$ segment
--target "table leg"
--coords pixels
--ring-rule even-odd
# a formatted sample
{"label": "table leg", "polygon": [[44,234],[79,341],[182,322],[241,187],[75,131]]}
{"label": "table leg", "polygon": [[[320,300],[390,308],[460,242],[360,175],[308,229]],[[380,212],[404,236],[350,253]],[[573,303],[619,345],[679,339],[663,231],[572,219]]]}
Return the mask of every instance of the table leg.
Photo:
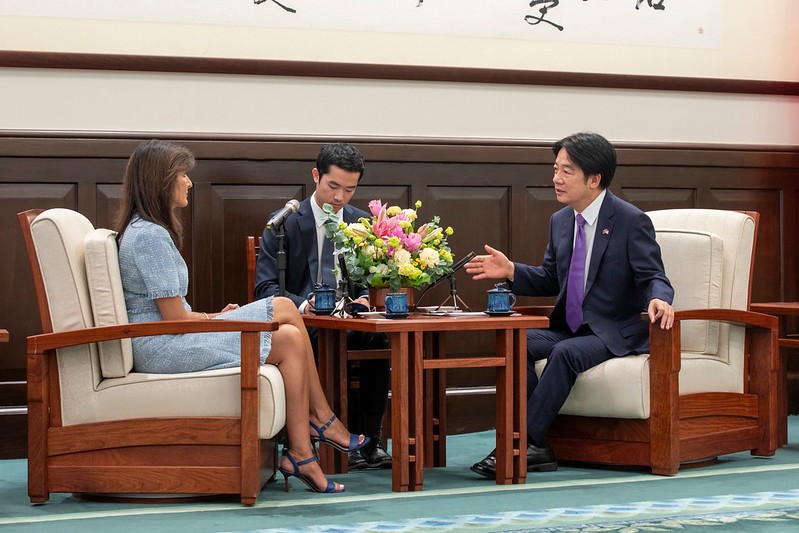
{"label": "table leg", "polygon": [[496,331],[496,356],[504,359],[505,364],[496,368],[496,399],[497,403],[496,408],[497,419],[496,428],[496,484],[512,484],[514,459],[513,446],[514,427],[515,425],[513,403],[513,374],[514,361],[513,330],[507,330]]}
{"label": "table leg", "polygon": [[[349,391],[348,368],[347,345],[347,331],[341,330],[336,330],[335,342],[338,344],[335,352],[336,356],[334,359],[336,384],[332,393],[335,399],[337,406],[335,413],[345,427],[349,428],[348,421],[348,397]],[[335,451],[334,468],[336,473],[348,473],[348,454]]]}
{"label": "table leg", "polygon": [[[346,427],[347,421],[347,396],[346,373],[346,361],[342,355],[346,345],[346,332],[321,328],[317,330],[318,336],[318,352],[317,371],[322,386],[332,410]],[[337,451],[330,446],[320,445],[319,450],[320,465],[326,474],[341,473],[346,473],[348,469],[347,455]],[[343,369],[343,384],[342,381],[342,367]]]}
{"label": "table leg", "polygon": [[423,387],[424,371],[423,367],[424,345],[424,337],[422,332],[414,332],[411,336],[412,341],[409,374],[411,378],[409,382],[408,395],[409,425],[409,459],[410,463],[409,480],[409,491],[422,490],[424,461],[424,433],[423,416],[424,412],[423,401]]}
{"label": "table leg", "polygon": [[784,447],[788,442],[787,420],[788,412],[788,381],[787,377],[788,373],[788,359],[785,348],[780,348],[779,363],[777,394],[778,411],[777,418],[777,443],[778,447]]}
{"label": "table leg", "polygon": [[409,418],[408,409],[409,377],[409,335],[404,332],[393,332],[389,334],[391,351],[391,383],[392,397],[391,401],[392,421],[392,490],[396,492],[405,492],[409,490],[410,469],[409,464]]}
{"label": "table leg", "polygon": [[526,451],[527,445],[527,351],[527,331],[523,329],[514,329],[513,334],[513,355],[514,359],[513,374],[513,407],[514,441],[513,445],[514,451],[513,484],[522,484],[526,483],[527,471]]}
{"label": "table leg", "polygon": [[[424,404],[425,414],[424,420],[425,428],[425,467],[446,467],[446,371],[442,369],[436,369],[425,372],[424,379],[425,386],[424,390],[425,398]],[[446,349],[445,334],[441,332],[432,332],[425,335],[425,347],[424,357],[438,359],[446,357]]]}

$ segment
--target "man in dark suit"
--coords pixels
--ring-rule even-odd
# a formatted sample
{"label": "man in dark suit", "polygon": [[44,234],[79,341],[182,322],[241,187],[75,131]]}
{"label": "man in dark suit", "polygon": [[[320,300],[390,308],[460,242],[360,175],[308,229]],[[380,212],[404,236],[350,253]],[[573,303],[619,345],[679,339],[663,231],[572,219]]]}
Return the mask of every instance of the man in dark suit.
{"label": "man in dark suit", "polygon": [[[557,200],[567,206],[551,216],[548,241],[542,266],[531,266],[511,262],[504,254],[486,245],[487,255],[479,256],[466,265],[467,272],[477,279],[496,278],[509,280],[515,294],[530,296],[557,296],[549,328],[528,330],[528,382],[527,471],[554,471],[558,463],[546,441],[546,432],[566,400],[578,374],[614,357],[649,352],[648,324],[640,318],[645,310],[653,324],[660,319],[660,328],[672,328],[674,316],[672,306],[674,291],[665,273],[652,222],[645,213],[614,195],[607,189],[616,171],[616,151],[604,137],[591,133],[578,133],[558,141],[552,149],[556,157],[553,179]],[[472,471],[491,479],[496,477],[496,458],[494,452],[471,467]],[[535,361],[546,358],[547,362],[540,379],[535,375]]]}
{"label": "man in dark suit", "polygon": [[[326,283],[332,287],[338,286],[333,271],[334,267],[332,243],[326,237],[322,220],[324,203],[330,204],[340,220],[351,223],[362,217],[369,217],[369,213],[348,205],[365,170],[365,160],[356,148],[343,143],[325,145],[320,152],[312,172],[316,190],[311,197],[301,202],[298,211],[285,220],[285,248],[287,263],[285,288],[287,297],[294,301],[301,313],[308,314],[314,311],[314,298],[309,296],[317,283]],[[349,467],[353,469],[368,468],[391,468],[391,457],[385,450],[380,434],[380,430],[387,403],[390,375],[389,360],[362,360],[358,369],[360,386],[358,391],[349,391],[350,430],[370,437],[370,443],[360,451],[349,452]],[[277,236],[274,228],[264,228],[261,251],[258,257],[255,285],[255,299],[277,295],[279,291],[277,259]],[[386,348],[388,344],[385,335],[360,332],[348,332],[348,349],[375,349]],[[368,290],[360,289],[358,294],[350,294],[357,302],[368,306]],[[314,327],[309,332],[315,354],[317,350],[317,336]]]}

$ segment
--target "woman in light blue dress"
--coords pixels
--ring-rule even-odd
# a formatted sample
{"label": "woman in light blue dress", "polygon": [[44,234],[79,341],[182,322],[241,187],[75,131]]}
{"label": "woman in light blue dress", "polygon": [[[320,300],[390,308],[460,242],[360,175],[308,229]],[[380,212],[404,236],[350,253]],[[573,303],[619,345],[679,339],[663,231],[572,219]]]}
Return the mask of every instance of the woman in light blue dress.
{"label": "woman in light blue dress", "polygon": [[[130,322],[169,320],[252,320],[275,321],[281,325],[277,331],[261,333],[261,361],[276,365],[284,380],[286,395],[288,446],[284,449],[280,467],[288,485],[288,477],[295,476],[316,492],[343,492],[343,485],[328,481],[317,464],[311,440],[330,445],[343,452],[360,449],[369,442],[364,436],[350,434],[332,412],[321,388],[308,335],[299,312],[291,300],[279,297],[260,300],[244,306],[229,304],[217,314],[193,311],[185,299],[188,289],[188,269],[178,250],[182,243],[182,227],[176,210],[188,206],[189,189],[193,186],[188,174],[195,164],[194,157],[186,148],[164,141],[152,140],[140,144],[127,162],[117,223],[120,269],[126,304]],[[158,373],[179,373],[240,366],[240,333],[213,333],[153,336],[133,339],[134,368],[139,372]]]}

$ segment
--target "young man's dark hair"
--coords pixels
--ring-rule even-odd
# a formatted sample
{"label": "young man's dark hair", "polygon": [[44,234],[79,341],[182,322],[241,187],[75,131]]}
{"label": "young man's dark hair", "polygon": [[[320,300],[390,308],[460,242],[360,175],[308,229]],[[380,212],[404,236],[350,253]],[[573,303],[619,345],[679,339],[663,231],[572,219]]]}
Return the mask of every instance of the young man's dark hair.
{"label": "young man's dark hair", "polygon": [[317,157],[316,167],[321,177],[328,173],[330,166],[334,165],[346,171],[359,173],[359,180],[362,178],[365,171],[365,159],[358,149],[346,143],[336,143],[334,144],[328,144],[323,147]]}

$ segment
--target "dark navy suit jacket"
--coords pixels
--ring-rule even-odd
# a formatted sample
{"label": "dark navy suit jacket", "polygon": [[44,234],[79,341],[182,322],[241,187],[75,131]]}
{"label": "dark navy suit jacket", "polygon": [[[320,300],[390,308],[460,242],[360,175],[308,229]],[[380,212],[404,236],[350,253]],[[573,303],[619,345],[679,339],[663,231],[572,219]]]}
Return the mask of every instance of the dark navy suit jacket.
{"label": "dark navy suit jacket", "polygon": [[[645,353],[649,350],[648,321],[641,319],[641,313],[646,311],[649,302],[655,297],[672,304],[674,291],[665,273],[659,246],[656,241],[654,227],[648,216],[637,208],[615,196],[608,190],[600,208],[589,266],[583,305],[583,320],[615,356]],[[516,262],[512,289],[517,295],[534,296],[557,296],[555,307],[550,317],[550,326],[554,329],[566,329],[565,314],[566,286],[574,239],[574,210],[568,205],[551,216],[549,231],[549,240],[542,265],[533,267]]]}
{"label": "dark navy suit jacket", "polygon": [[[306,300],[308,295],[313,289],[318,270],[318,249],[316,224],[309,197],[300,203],[298,211],[287,218],[285,222],[285,248],[287,261],[286,278],[286,297],[290,298],[298,307]],[[265,228],[262,237],[261,251],[258,256],[255,283],[255,298],[259,299],[279,294],[279,283],[277,263],[277,234],[274,229]],[[348,223],[356,222],[360,217],[369,217],[368,213],[347,204],[343,210],[343,220]],[[369,293],[365,289],[357,294],[349,294],[354,298]]]}

